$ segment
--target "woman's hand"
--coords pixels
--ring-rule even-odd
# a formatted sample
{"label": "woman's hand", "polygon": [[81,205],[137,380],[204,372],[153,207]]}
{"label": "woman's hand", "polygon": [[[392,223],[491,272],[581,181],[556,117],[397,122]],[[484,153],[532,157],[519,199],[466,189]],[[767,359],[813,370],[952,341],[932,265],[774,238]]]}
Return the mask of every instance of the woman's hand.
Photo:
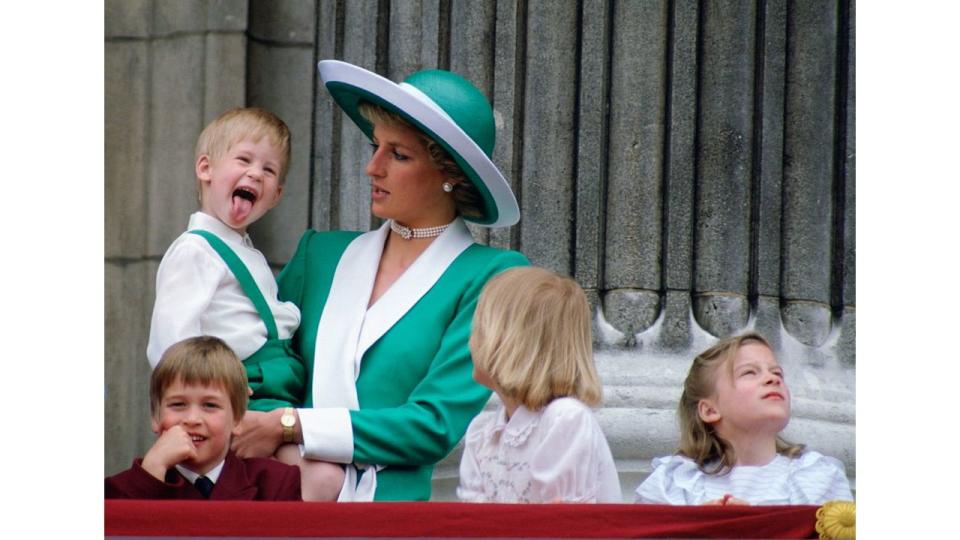
{"label": "woman's hand", "polygon": [[231,447],[238,457],[244,458],[255,457],[271,457],[282,442],[282,428],[279,420],[283,410],[277,409],[269,412],[247,411],[237,428],[231,442]]}

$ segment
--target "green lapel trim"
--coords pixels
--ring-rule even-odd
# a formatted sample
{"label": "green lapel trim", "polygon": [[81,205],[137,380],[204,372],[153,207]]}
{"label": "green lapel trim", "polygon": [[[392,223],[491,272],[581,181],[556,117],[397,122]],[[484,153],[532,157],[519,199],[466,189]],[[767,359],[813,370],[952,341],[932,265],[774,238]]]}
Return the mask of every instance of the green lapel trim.
{"label": "green lapel trim", "polygon": [[219,255],[234,275],[245,293],[253,303],[267,329],[267,340],[273,340],[278,339],[278,332],[274,317],[263,295],[249,271],[239,257],[221,238],[206,230],[197,229],[188,231],[204,238]]}

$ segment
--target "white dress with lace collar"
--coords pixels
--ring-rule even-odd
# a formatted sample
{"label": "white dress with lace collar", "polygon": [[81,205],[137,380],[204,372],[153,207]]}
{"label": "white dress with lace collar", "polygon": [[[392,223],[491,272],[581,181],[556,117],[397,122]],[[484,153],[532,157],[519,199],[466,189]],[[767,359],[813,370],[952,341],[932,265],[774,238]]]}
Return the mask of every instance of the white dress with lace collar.
{"label": "white dress with lace collar", "polygon": [[520,405],[508,421],[503,405],[494,411],[483,412],[472,420],[465,437],[465,447],[460,466],[460,484],[457,490],[458,499],[468,502],[535,502],[620,503],[622,499],[618,476],[608,444],[590,409],[576,398],[558,398],[539,411],[532,411]]}

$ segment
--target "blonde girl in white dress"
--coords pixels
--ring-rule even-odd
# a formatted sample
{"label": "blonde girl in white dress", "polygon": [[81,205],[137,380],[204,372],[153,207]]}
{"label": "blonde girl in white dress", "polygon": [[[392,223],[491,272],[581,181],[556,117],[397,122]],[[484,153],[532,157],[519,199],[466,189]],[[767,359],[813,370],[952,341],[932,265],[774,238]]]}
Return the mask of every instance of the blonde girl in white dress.
{"label": "blonde girl in white dress", "polygon": [[681,431],[680,449],[676,455],[653,459],[653,472],[636,490],[637,502],[682,505],[714,504],[799,505],[819,505],[834,499],[853,500],[842,462],[838,460],[787,442],[779,435],[789,422],[791,409],[791,394],[784,377],[784,373],[767,341],[758,333],[750,332],[722,340],[696,357],[687,376],[678,409]]}
{"label": "blonde girl in white dress", "polygon": [[526,503],[549,502],[606,503],[623,502],[619,482],[609,446],[590,408],[601,402],[602,387],[593,364],[590,313],[584,292],[575,281],[536,267],[519,267],[506,270],[488,282],[481,295],[474,316],[470,345],[476,381],[494,391],[502,404],[494,411],[481,412],[471,423],[465,437],[465,447],[460,466],[459,500],[470,502],[511,502]]}

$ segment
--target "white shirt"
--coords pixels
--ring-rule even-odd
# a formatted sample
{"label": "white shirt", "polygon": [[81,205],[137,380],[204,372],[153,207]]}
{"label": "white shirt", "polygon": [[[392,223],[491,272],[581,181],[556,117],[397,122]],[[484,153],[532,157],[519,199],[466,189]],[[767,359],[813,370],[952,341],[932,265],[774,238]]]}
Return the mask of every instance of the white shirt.
{"label": "white shirt", "polygon": [[[203,335],[211,335],[223,339],[243,361],[263,346],[267,338],[266,327],[256,309],[224,261],[203,237],[185,231],[170,245],[159,266],[156,279],[156,297],[151,323],[147,354],[151,367],[156,367],[164,351],[171,345],[185,338]],[[212,216],[197,211],[190,218],[187,230],[204,229],[217,235],[236,253],[250,272],[274,315],[279,339],[289,339],[298,327],[300,320],[300,311],[292,302],[281,302],[277,299],[278,287],[273,274],[263,254],[254,248],[248,234],[241,235]]]}
{"label": "white shirt", "polygon": [[508,421],[504,407],[481,413],[471,423],[465,437],[465,447],[460,466],[460,484],[457,490],[458,499],[468,502],[537,502],[620,503],[622,499],[618,476],[608,444],[590,409],[576,398],[557,398],[536,413],[520,405]]}
{"label": "white shirt", "polygon": [[815,451],[807,451],[798,457],[792,459],[779,454],[768,464],[761,466],[736,466],[726,475],[705,474],[692,459],[677,455],[657,458],[652,461],[653,471],[636,490],[636,502],[682,505],[696,505],[722,498],[726,493],[757,505],[821,505],[830,500],[854,500],[841,462],[834,458],[823,455]]}

